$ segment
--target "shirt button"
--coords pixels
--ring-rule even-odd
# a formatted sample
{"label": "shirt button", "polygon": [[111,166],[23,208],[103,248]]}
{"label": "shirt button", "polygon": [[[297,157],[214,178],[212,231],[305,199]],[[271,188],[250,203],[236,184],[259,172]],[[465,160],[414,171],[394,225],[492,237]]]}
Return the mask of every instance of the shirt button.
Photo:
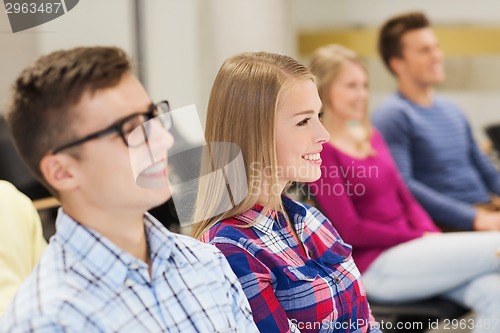
{"label": "shirt button", "polygon": [[129,266],[130,269],[133,270],[137,270],[139,267],[140,266],[136,263],[131,263]]}
{"label": "shirt button", "polygon": [[128,287],[132,287],[134,285],[134,281],[130,279],[126,279],[125,281],[125,285]]}
{"label": "shirt button", "polygon": [[312,250],[308,250],[308,252],[307,253],[310,258],[313,256],[313,251]]}
{"label": "shirt button", "polygon": [[342,281],[337,277],[336,276],[333,280],[333,282],[336,284],[338,284]]}

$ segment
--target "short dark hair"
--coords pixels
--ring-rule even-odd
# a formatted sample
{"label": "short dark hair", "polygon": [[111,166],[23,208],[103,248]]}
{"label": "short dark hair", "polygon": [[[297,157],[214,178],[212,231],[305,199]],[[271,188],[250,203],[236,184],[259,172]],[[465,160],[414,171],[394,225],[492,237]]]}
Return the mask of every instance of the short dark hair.
{"label": "short dark hair", "polygon": [[412,30],[430,27],[430,20],[421,12],[408,12],[389,18],[383,25],[379,33],[378,46],[379,53],[385,65],[391,73],[394,73],[390,66],[390,59],[394,57],[402,58],[402,49],[401,40],[404,34]]}
{"label": "short dark hair", "polygon": [[17,150],[37,179],[41,182],[53,193],[55,192],[43,178],[39,164],[44,155],[56,146],[63,144],[68,140],[74,139],[72,128],[77,122],[73,107],[77,104],[86,91],[93,93],[98,90],[115,86],[119,83],[123,75],[131,71],[131,63],[123,50],[115,47],[80,47],[75,49],[57,51],[41,57],[34,64],[23,70],[15,82],[13,88],[13,92],[6,119]]}

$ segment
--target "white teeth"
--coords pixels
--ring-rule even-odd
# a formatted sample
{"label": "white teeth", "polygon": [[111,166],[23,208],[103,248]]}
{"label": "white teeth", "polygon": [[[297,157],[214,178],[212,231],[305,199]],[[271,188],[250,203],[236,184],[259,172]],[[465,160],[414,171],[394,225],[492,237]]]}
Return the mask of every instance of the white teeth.
{"label": "white teeth", "polygon": [[143,175],[149,175],[158,173],[162,171],[165,167],[164,162],[159,162],[147,168],[143,173]]}
{"label": "white teeth", "polygon": [[320,154],[318,153],[313,154],[303,155],[302,157],[307,160],[318,161],[320,160]]}

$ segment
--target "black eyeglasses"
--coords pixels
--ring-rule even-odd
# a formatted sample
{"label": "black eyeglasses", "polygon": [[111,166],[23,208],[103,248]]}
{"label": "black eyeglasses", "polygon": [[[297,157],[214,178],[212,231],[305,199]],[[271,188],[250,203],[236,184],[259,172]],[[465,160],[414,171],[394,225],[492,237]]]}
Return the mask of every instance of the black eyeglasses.
{"label": "black eyeglasses", "polygon": [[[151,131],[151,120],[156,120],[167,130],[171,128],[172,124],[172,120],[170,112],[170,107],[168,101],[164,100],[156,104],[151,104],[147,112],[135,113],[121,119],[109,126],[103,129],[71,142],[63,145],[51,151],[52,154],[56,154],[64,150],[94,139],[100,138],[117,132],[128,147],[137,147],[147,142]],[[139,126],[143,135],[141,140],[133,139],[129,139],[129,135]]]}

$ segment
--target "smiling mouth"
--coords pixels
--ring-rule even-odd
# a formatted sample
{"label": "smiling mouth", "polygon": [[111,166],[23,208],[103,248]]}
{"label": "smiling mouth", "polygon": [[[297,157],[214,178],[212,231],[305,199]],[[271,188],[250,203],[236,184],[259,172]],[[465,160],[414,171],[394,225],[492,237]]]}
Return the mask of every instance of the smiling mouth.
{"label": "smiling mouth", "polygon": [[308,161],[315,162],[321,162],[321,158],[319,153],[312,153],[314,154],[310,154],[302,155],[302,158]]}
{"label": "smiling mouth", "polygon": [[142,171],[140,175],[141,177],[152,178],[162,178],[166,177],[167,173],[166,164],[165,160],[161,160],[161,161],[156,163]]}

